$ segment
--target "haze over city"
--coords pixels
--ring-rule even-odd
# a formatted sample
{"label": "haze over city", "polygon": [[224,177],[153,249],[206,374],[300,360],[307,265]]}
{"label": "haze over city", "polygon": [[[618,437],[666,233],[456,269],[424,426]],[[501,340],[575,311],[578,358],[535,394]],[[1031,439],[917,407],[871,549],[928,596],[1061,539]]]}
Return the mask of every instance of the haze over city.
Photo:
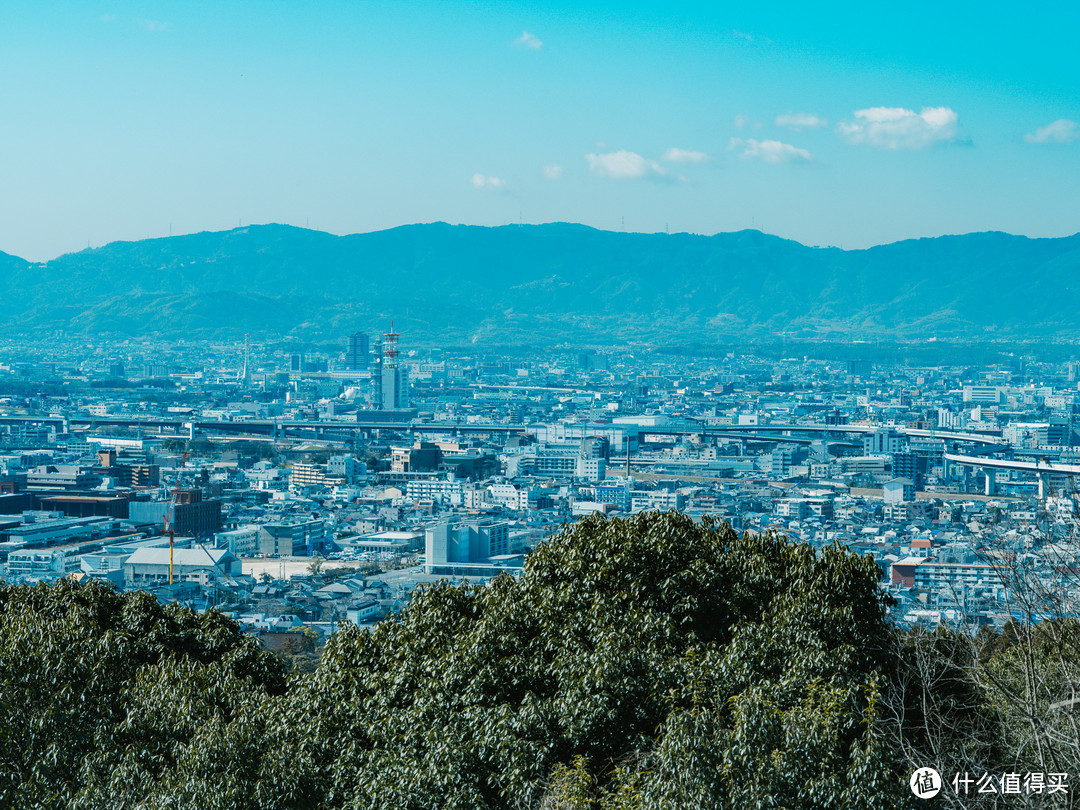
{"label": "haze over city", "polygon": [[1036,236],[1071,235],[1080,167],[1078,72],[1070,39],[1079,13],[1068,5],[986,5],[910,3],[896,9],[849,3],[719,7],[709,4],[599,4],[588,9],[552,3],[321,3],[317,4],[70,2],[42,5],[19,0],[0,8],[0,95],[6,115],[0,130],[0,250],[37,261],[104,243],[278,221],[343,234],[430,221],[487,225],[571,221],[611,230],[713,233],[754,227],[811,245],[868,246],[906,238],[989,230]]}

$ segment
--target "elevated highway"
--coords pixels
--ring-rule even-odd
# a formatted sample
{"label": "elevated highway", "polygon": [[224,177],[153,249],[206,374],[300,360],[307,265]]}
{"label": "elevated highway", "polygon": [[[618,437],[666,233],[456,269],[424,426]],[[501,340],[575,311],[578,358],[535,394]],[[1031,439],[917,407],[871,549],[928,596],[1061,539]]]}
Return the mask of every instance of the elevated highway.
{"label": "elevated highway", "polygon": [[1006,446],[1001,443],[1001,432],[964,432],[909,428],[901,426],[795,424],[782,424],[772,423],[760,425],[709,425],[698,423],[675,423],[670,425],[642,426],[639,431],[645,434],[687,435],[692,434],[717,435],[738,433],[768,436],[773,434],[838,435],[862,435],[874,432],[884,427],[891,429],[899,435],[975,444]]}
{"label": "elevated highway", "polygon": [[0,416],[0,424],[25,424],[46,425],[73,430],[90,430],[114,428],[142,429],[178,435],[200,433],[215,435],[282,437],[299,433],[352,433],[382,430],[401,432],[426,432],[450,435],[509,434],[524,433],[527,426],[519,424],[485,423],[440,423],[411,420],[361,419],[354,421],[315,420],[250,420],[232,421],[166,417],[133,418],[129,417],[99,417],[87,416],[55,417]]}
{"label": "elevated highway", "polygon": [[[527,425],[520,424],[457,422],[424,422],[413,419],[383,419],[361,414],[356,421],[311,420],[253,420],[231,421],[178,417],[42,416],[0,416],[0,424],[39,424],[74,430],[95,430],[105,428],[138,428],[179,435],[201,432],[212,435],[272,437],[284,438],[296,434],[353,433],[380,430],[448,435],[505,435],[526,433]],[[878,430],[880,426],[773,423],[758,425],[711,425],[688,421],[654,426],[624,425],[642,435],[685,435],[728,436],[741,439],[766,438],[804,444],[822,437],[859,436]],[[902,436],[934,439],[981,446],[983,453],[1006,448],[1001,442],[1000,433],[946,431],[887,426]],[[614,423],[608,427],[619,427],[622,423]]]}
{"label": "elevated highway", "polygon": [[1033,461],[994,458],[950,453],[945,453],[943,457],[946,463],[957,464],[983,470],[986,475],[986,495],[993,495],[996,481],[995,471],[1019,471],[1033,474],[1037,477],[1039,498],[1044,499],[1046,495],[1046,486],[1048,475],[1061,475],[1070,477],[1080,475],[1080,465],[1047,461],[1040,459]]}

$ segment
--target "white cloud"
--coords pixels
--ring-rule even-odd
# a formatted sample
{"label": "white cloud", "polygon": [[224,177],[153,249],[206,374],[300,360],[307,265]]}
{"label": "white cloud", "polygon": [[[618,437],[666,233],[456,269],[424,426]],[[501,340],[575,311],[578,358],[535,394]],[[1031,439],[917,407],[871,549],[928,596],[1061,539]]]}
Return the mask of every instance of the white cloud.
{"label": "white cloud", "polygon": [[543,44],[541,40],[532,33],[523,30],[521,36],[515,39],[512,44],[516,47],[534,51],[541,49]]}
{"label": "white cloud", "polygon": [[948,107],[924,107],[919,113],[903,108],[874,107],[853,112],[856,120],[840,122],[837,126],[837,132],[849,143],[859,145],[869,145],[893,150],[906,149],[920,149],[937,144],[956,142],[958,138],[958,115]]}
{"label": "white cloud", "polygon": [[807,150],[775,140],[764,140],[732,138],[729,143],[729,150],[740,149],[739,159],[758,159],[771,164],[789,163],[808,163],[813,162],[813,155]]}
{"label": "white cloud", "polygon": [[543,173],[545,178],[552,181],[560,179],[563,173],[563,167],[555,163],[548,164],[543,167]]}
{"label": "white cloud", "polygon": [[1024,139],[1027,143],[1038,144],[1067,144],[1080,139],[1080,123],[1067,119],[1059,119],[1047,125],[1039,128],[1033,132],[1025,134]]}
{"label": "white cloud", "polygon": [[775,120],[776,125],[798,131],[798,130],[818,128],[826,126],[828,121],[814,114],[808,113],[788,113],[788,114],[777,116]]}
{"label": "white cloud", "polygon": [[655,161],[649,160],[636,153],[625,150],[618,150],[607,153],[589,153],[585,157],[589,164],[589,171],[599,176],[614,179],[638,179],[650,177],[663,177],[668,173]]}
{"label": "white cloud", "polygon": [[139,24],[146,30],[153,33],[161,32],[169,28],[169,23],[163,21],[143,19],[139,21]]}
{"label": "white cloud", "polygon": [[732,36],[751,44],[760,44],[771,45],[774,43],[770,38],[737,29],[732,29]]}
{"label": "white cloud", "polygon": [[482,190],[495,190],[497,191],[506,189],[506,182],[502,178],[495,176],[489,176],[479,173],[475,173],[471,178],[470,183],[476,188]]}
{"label": "white cloud", "polygon": [[681,149],[672,147],[665,151],[660,158],[664,162],[684,164],[705,162],[708,158],[708,154],[698,151]]}
{"label": "white cloud", "polygon": [[746,129],[758,130],[763,127],[763,123],[741,113],[735,116],[733,120],[733,126],[737,129],[741,130]]}

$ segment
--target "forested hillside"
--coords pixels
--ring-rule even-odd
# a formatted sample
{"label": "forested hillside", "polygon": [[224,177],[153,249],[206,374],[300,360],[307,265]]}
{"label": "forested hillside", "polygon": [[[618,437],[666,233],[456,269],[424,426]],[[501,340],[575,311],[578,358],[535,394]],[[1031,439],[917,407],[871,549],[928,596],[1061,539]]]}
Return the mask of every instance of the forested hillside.
{"label": "forested hillside", "polygon": [[394,320],[398,330],[416,340],[461,343],[490,337],[498,343],[652,341],[668,344],[699,340],[744,339],[910,339],[970,337],[1055,339],[1080,337],[1080,237],[1032,239],[995,232],[899,242],[866,250],[815,248],[751,230],[717,235],[614,233],[566,223],[490,228],[436,223],[340,237],[281,225],[252,226],[231,231],[114,243],[35,264],[0,254],[0,331],[55,330],[85,334],[219,336],[249,333],[317,338],[338,337],[360,328],[378,332]]}

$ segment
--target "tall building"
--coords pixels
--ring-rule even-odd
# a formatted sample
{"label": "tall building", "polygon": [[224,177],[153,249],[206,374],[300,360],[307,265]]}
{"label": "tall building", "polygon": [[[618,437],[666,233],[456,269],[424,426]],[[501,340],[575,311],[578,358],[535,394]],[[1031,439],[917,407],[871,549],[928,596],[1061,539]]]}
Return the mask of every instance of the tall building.
{"label": "tall building", "polygon": [[251,382],[250,369],[250,344],[248,335],[245,335],[244,344],[244,354],[243,365],[240,377],[243,387],[249,387]]}
{"label": "tall building", "polygon": [[369,364],[369,340],[368,335],[362,332],[355,332],[348,337],[348,347],[346,353],[346,369],[351,370],[359,370],[367,368]]}
{"label": "tall building", "polygon": [[[173,510],[171,525],[176,534],[205,537],[220,530],[222,525],[222,502],[217,499],[203,500],[201,490],[179,490]],[[165,501],[130,501],[129,506],[129,520],[135,524],[152,525],[161,528],[166,514],[169,510],[169,503]]]}
{"label": "tall building", "polygon": [[893,454],[893,475],[900,479],[905,479],[911,481],[915,489],[921,489],[922,477],[919,468],[919,458],[917,454],[909,451],[910,452],[898,452]]}
{"label": "tall building", "polygon": [[398,362],[399,353],[398,344],[399,334],[395,332],[391,322],[391,331],[383,336],[383,354],[380,378],[379,402],[382,410],[397,410],[407,408],[409,404],[409,383],[408,370],[400,366]]}
{"label": "tall building", "polygon": [[850,376],[855,377],[868,378],[871,374],[873,365],[871,360],[863,359],[852,359],[847,361],[847,371]]}
{"label": "tall building", "polygon": [[872,432],[863,435],[863,451],[865,455],[890,455],[903,452],[906,445],[904,437],[889,427],[880,427]]}
{"label": "tall building", "polygon": [[381,409],[386,410],[400,410],[408,408],[410,403],[408,369],[394,366],[384,363],[382,368],[381,379]]}
{"label": "tall building", "polygon": [[605,461],[610,461],[610,440],[604,436],[593,436],[583,437],[579,444],[579,457],[583,459],[602,459]]}
{"label": "tall building", "polygon": [[788,477],[795,458],[795,449],[790,445],[779,445],[771,452],[771,476],[774,478],[784,478]]}

